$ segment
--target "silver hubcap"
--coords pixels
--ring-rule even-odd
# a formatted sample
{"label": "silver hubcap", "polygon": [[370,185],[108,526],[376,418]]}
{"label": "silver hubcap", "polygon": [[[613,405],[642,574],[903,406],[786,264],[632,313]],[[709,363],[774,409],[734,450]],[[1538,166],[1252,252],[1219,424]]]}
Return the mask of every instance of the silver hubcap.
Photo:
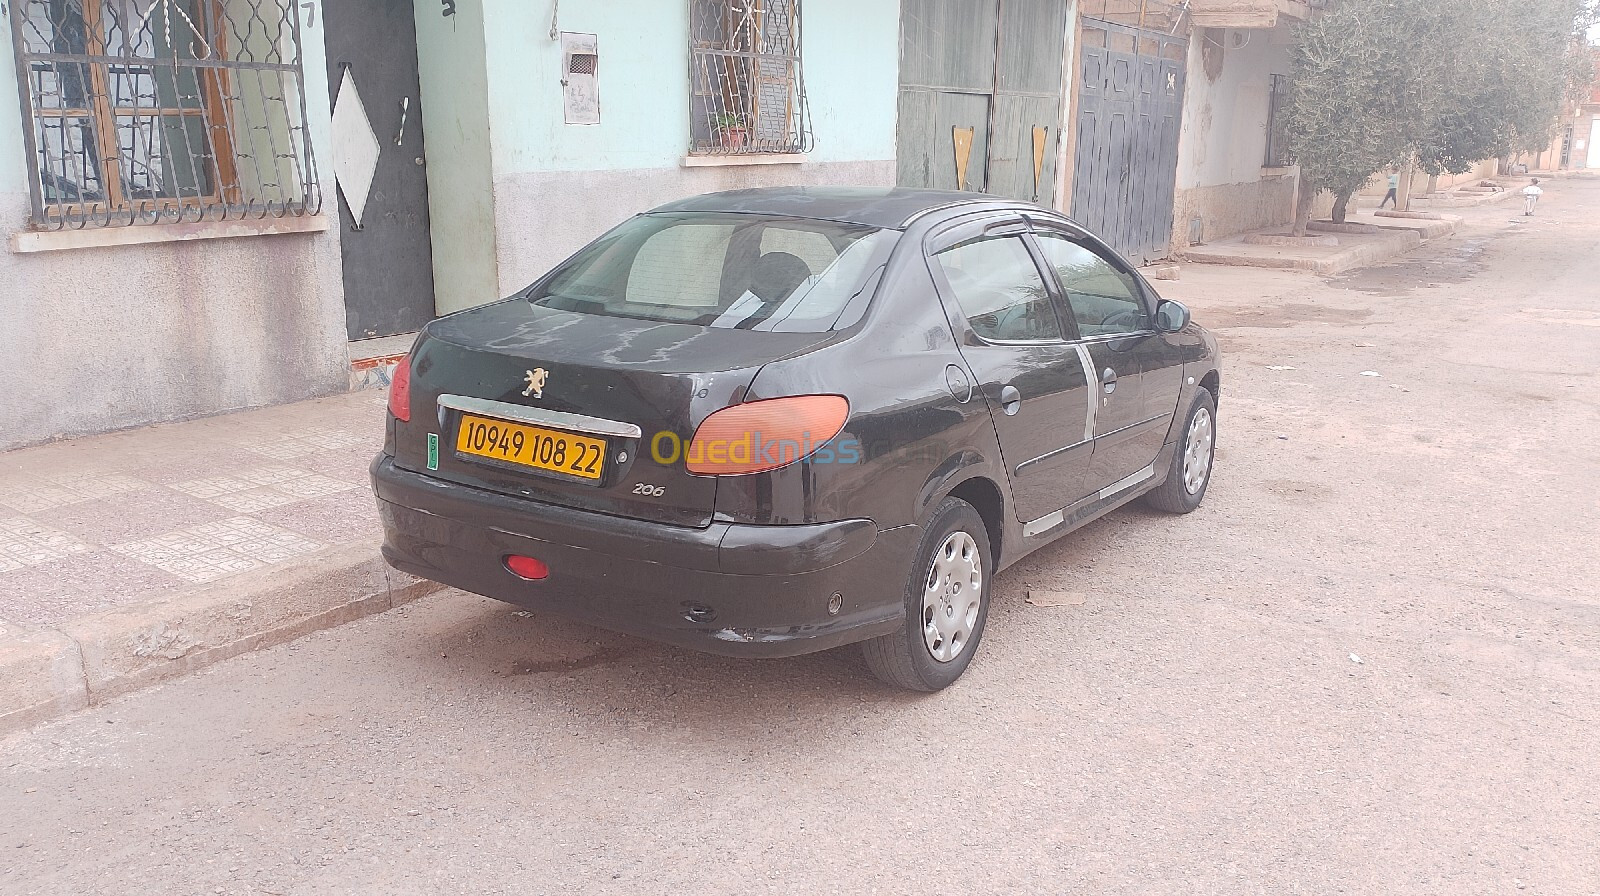
{"label": "silver hubcap", "polygon": [[1183,478],[1187,493],[1191,495],[1197,494],[1206,483],[1211,464],[1214,429],[1211,415],[1208,409],[1202,408],[1197,411],[1190,424],[1186,444],[1183,466]]}
{"label": "silver hubcap", "polygon": [[935,554],[926,580],[922,612],[924,640],[931,656],[939,662],[949,662],[959,656],[967,646],[978,620],[982,591],[982,562],[978,544],[965,530],[950,535]]}

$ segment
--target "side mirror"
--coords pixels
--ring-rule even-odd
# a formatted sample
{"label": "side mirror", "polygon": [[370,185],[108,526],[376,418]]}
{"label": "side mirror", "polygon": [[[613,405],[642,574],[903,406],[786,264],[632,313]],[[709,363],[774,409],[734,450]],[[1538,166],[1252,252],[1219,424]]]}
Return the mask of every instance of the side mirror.
{"label": "side mirror", "polygon": [[1190,310],[1181,303],[1173,300],[1163,300],[1157,305],[1155,322],[1157,331],[1164,333],[1177,333],[1189,325],[1192,316]]}

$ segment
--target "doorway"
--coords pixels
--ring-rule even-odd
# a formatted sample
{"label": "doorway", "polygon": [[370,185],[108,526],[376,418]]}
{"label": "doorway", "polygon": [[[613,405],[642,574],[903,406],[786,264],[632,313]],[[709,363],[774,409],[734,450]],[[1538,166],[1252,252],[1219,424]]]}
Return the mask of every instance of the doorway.
{"label": "doorway", "polygon": [[901,14],[901,69],[897,133],[897,184],[906,187],[977,191],[1054,206],[1056,157],[1061,117],[1062,78],[1068,4],[1052,0],[903,0]]}
{"label": "doorway", "polygon": [[323,5],[328,81],[334,112],[333,168],[339,183],[338,204],[348,336],[352,341],[413,332],[434,317],[435,304],[425,152],[413,4],[408,0],[341,0]]}
{"label": "doorway", "polygon": [[1076,97],[1076,139],[1070,215],[1138,265],[1170,255],[1179,140],[1186,71],[1188,41],[1162,32],[1085,18],[1081,30],[1081,68]]}

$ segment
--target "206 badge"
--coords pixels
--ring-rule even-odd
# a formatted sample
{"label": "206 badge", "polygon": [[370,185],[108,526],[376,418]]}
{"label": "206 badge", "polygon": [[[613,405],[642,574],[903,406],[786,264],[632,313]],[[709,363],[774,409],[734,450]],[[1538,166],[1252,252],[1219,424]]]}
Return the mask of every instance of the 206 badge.
{"label": "206 badge", "polygon": [[525,381],[528,387],[521,393],[526,397],[542,398],[542,391],[549,377],[549,372],[542,368],[536,368],[526,372]]}

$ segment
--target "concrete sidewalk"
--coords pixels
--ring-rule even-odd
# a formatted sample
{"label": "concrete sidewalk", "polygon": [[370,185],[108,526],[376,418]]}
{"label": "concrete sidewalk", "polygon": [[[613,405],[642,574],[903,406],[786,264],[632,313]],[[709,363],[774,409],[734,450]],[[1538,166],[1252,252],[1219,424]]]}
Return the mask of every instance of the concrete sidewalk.
{"label": "concrete sidewalk", "polygon": [[365,471],[383,439],[385,392],[367,390],[324,399],[45,445],[0,454],[0,731],[25,725],[257,648],[396,606],[436,587],[389,569],[378,556],[380,530]]}
{"label": "concrete sidewalk", "polygon": [[1313,221],[1306,238],[1294,238],[1287,227],[1235,237],[1184,249],[1181,257],[1188,262],[1310,271],[1325,275],[1335,275],[1388,260],[1415,249],[1427,240],[1454,234],[1462,219],[1458,216],[1416,212],[1414,217],[1392,217],[1352,211],[1343,226],[1321,221]]}

